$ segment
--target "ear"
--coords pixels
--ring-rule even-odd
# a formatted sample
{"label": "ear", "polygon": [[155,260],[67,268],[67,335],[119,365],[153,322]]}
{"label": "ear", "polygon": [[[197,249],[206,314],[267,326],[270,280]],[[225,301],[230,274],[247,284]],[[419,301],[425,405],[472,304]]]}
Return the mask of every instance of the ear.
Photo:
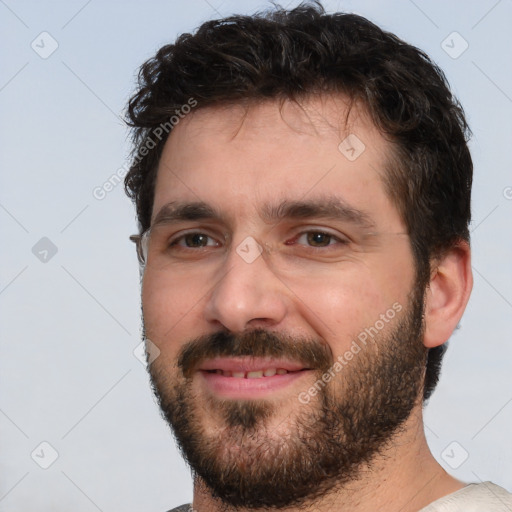
{"label": "ear", "polygon": [[473,279],[471,265],[471,254],[469,244],[461,240],[438,260],[436,268],[432,272],[430,282],[425,294],[425,326],[424,345],[429,348],[441,345],[447,341],[455,329],[463,314],[469,299],[473,284]]}

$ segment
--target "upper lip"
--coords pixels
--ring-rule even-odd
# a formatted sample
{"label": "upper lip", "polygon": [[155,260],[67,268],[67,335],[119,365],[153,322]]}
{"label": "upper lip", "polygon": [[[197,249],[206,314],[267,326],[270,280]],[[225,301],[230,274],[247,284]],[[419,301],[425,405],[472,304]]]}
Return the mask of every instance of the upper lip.
{"label": "upper lip", "polygon": [[298,362],[284,359],[262,358],[255,358],[246,356],[244,357],[220,357],[207,360],[199,365],[198,370],[208,371],[209,370],[218,370],[236,372],[248,372],[269,369],[269,368],[284,369],[288,371],[296,371],[306,369],[304,365]]}

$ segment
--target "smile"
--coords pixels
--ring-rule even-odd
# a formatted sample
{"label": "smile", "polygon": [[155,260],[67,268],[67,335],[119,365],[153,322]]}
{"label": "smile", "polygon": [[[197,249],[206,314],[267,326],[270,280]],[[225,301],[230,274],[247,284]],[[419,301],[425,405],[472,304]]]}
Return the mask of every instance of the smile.
{"label": "smile", "polygon": [[293,361],[264,358],[236,357],[232,358],[217,358],[206,361],[197,369],[204,388],[209,392],[224,398],[241,399],[259,398],[274,393],[289,386],[297,380],[310,373],[311,369],[305,367],[301,364]]}
{"label": "smile", "polygon": [[264,377],[272,377],[277,374],[278,375],[284,375],[291,372],[285,369],[281,368],[268,368],[270,369],[251,371],[243,372],[231,371],[227,371],[219,369],[213,370],[206,370],[210,373],[215,373],[221,375],[225,377],[242,378],[251,379],[256,379]]}

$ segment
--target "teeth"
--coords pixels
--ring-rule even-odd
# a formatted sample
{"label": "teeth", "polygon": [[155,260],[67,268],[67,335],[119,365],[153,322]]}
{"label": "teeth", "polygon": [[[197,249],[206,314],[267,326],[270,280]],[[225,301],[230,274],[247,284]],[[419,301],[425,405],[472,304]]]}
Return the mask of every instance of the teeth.
{"label": "teeth", "polygon": [[239,372],[235,371],[233,372],[229,371],[225,371],[218,369],[213,372],[222,375],[226,377],[243,378],[254,378],[271,377],[275,375],[283,375],[289,373],[286,369],[278,368],[280,369],[272,368],[267,368],[269,369],[255,371],[243,372]]}

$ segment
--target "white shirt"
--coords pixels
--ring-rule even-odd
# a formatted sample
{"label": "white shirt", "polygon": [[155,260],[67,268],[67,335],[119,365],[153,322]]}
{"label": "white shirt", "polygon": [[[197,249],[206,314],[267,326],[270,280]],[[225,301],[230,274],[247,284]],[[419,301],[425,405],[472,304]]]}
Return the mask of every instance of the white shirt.
{"label": "white shirt", "polygon": [[461,489],[434,502],[419,511],[421,512],[512,512],[512,495],[502,488],[490,482],[485,482],[478,484],[470,484]]}

